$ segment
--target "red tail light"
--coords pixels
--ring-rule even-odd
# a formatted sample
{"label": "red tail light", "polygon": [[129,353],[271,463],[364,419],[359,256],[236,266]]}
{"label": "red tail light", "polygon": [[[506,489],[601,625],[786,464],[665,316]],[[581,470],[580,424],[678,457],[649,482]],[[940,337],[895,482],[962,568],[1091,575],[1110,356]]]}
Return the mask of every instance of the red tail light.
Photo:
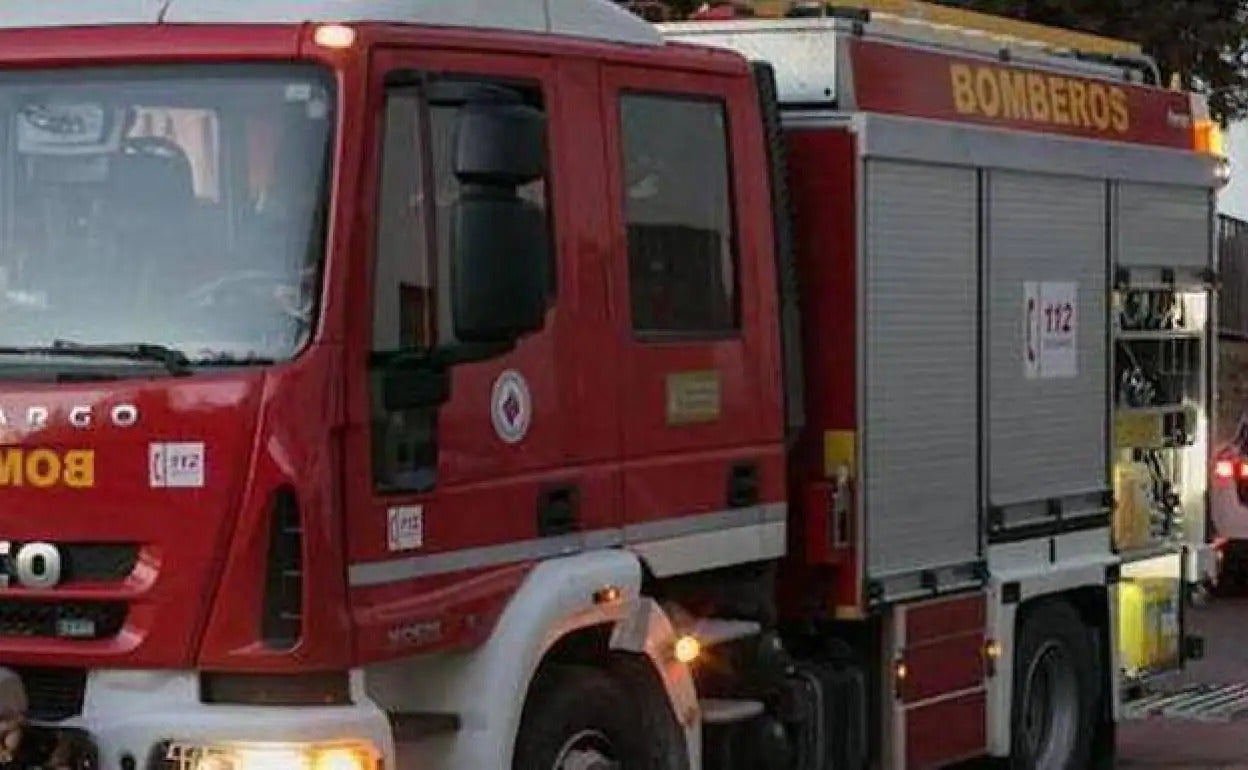
{"label": "red tail light", "polygon": [[1222,459],[1216,461],[1214,467],[1213,471],[1215,478],[1221,481],[1230,481],[1235,479],[1244,480],[1248,480],[1248,461],[1240,459]]}

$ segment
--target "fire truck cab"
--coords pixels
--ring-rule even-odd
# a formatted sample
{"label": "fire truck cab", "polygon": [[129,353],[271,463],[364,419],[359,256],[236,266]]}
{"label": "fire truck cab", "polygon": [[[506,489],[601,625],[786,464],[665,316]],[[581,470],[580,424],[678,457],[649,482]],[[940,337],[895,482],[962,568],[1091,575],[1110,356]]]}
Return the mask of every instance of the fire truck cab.
{"label": "fire truck cab", "polygon": [[1078,767],[1110,756],[1121,686],[1182,664],[1181,597],[1209,569],[1205,531],[1213,198],[1220,174],[1200,100],[1156,87],[1134,60],[1107,64],[969,34],[941,40],[873,16],[655,27],[603,0],[168,0],[18,4],[0,16],[0,513],[4,577],[0,611],[0,744],[25,766],[159,770],[927,768],[990,754],[1025,768]]}

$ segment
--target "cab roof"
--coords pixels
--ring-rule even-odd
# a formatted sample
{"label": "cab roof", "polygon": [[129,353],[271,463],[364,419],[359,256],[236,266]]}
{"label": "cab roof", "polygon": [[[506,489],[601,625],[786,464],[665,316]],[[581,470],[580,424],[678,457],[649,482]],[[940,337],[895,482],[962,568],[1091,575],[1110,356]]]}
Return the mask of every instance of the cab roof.
{"label": "cab roof", "polygon": [[656,28],[608,0],[395,0],[34,0],[0,0],[0,29],[164,24],[270,24],[380,22],[552,34],[606,42],[656,46],[664,44]]}

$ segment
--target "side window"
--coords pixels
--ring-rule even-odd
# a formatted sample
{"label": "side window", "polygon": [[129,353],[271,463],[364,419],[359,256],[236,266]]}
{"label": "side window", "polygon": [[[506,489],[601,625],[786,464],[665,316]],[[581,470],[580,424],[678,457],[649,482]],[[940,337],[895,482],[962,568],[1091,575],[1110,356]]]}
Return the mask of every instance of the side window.
{"label": "side window", "polygon": [[717,337],[729,335],[739,330],[738,271],[729,162],[726,110],[720,101],[648,94],[625,94],[620,101],[627,233],[633,330],[641,336]]}
{"label": "side window", "polygon": [[[393,87],[388,91],[382,129],[372,337],[373,466],[375,487],[386,492],[425,492],[436,486],[438,389],[408,372],[406,377],[391,377],[387,364],[398,356],[418,360],[437,350],[447,351],[457,345],[451,320],[453,229],[457,205],[466,188],[455,169],[459,119],[464,108],[483,102],[512,102],[542,108],[541,90],[536,86],[469,78],[404,76],[405,81],[418,84]],[[550,216],[547,180],[540,179],[519,190],[519,194]],[[548,284],[551,300],[554,294],[554,275],[549,275]]]}
{"label": "side window", "polygon": [[383,136],[376,258],[373,335],[373,351],[381,353],[412,349],[427,349],[436,343],[434,309],[434,262],[430,257],[428,202],[426,198],[425,164],[422,160],[423,132],[423,112],[419,91],[390,92],[387,99]]}

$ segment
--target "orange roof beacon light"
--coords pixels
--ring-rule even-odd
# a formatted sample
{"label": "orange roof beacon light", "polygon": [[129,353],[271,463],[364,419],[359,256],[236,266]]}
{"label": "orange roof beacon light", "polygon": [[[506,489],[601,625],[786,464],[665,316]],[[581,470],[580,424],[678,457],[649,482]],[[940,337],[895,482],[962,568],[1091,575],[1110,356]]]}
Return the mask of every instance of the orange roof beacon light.
{"label": "orange roof beacon light", "polygon": [[351,27],[339,24],[327,24],[318,27],[315,31],[314,38],[316,44],[328,49],[342,50],[351,48],[356,42],[356,31]]}
{"label": "orange roof beacon light", "polygon": [[1198,93],[1190,96],[1192,120],[1192,149],[1196,152],[1212,156],[1217,159],[1216,179],[1220,187],[1224,187],[1230,182],[1232,171],[1226,147],[1225,135],[1221,125],[1212,117],[1207,99]]}

